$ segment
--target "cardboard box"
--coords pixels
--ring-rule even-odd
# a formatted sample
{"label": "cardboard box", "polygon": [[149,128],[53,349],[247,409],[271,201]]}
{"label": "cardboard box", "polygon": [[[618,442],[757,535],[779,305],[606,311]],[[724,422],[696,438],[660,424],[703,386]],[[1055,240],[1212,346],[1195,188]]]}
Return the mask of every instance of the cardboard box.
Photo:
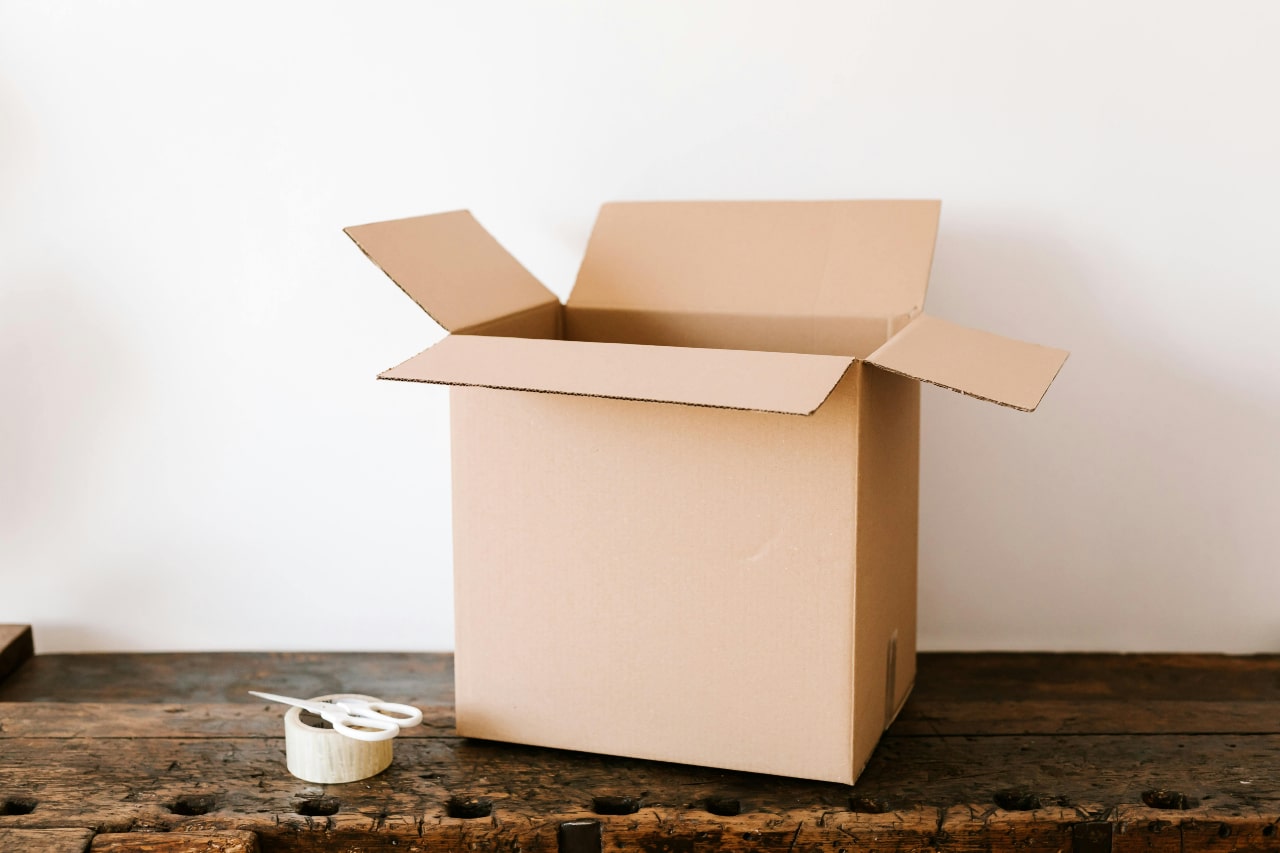
{"label": "cardboard box", "polygon": [[915,670],[919,379],[1016,409],[1034,410],[1068,354],[976,331],[922,313],[941,205],[932,201],[619,203],[602,207],[571,297],[564,306],[464,211],[352,227],[346,231],[369,257],[452,335],[381,377],[450,385],[454,511],[457,728],[465,736],[852,783],[912,687]]}

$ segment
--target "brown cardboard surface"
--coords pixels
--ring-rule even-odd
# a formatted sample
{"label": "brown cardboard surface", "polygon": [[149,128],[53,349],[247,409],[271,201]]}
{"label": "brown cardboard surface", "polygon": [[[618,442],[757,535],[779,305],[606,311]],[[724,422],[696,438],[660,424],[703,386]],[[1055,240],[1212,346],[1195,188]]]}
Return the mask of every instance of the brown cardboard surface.
{"label": "brown cardboard surface", "polygon": [[457,334],[550,339],[563,337],[563,306],[558,302],[539,304],[533,308],[507,315],[482,323],[457,330]]}
{"label": "brown cardboard surface", "polygon": [[[906,698],[915,678],[918,521],[920,384],[911,379],[859,364],[861,379],[858,412],[859,427],[856,582],[857,615],[854,644],[853,769],[855,778],[869,758],[882,732]],[[888,652],[891,640],[896,646],[892,655]]]}
{"label": "brown cardboard surface", "polygon": [[482,227],[467,210],[353,226],[344,229],[361,250],[446,330],[457,331],[549,303],[558,303],[558,299],[541,284]]}
{"label": "brown cardboard surface", "polygon": [[457,725],[463,735],[852,784],[915,681],[920,380],[1024,410],[1034,410],[1068,354],[966,328],[922,314],[939,209],[937,201],[615,203],[602,209],[572,296],[564,307],[464,212],[356,227],[347,231],[378,264],[454,334],[381,377],[452,385]]}
{"label": "brown cardboard surface", "polygon": [[450,389],[453,434],[457,725],[461,735],[851,783],[851,725],[858,377],[850,370],[825,405],[810,417],[468,388]]}
{"label": "brown cardboard surface", "polygon": [[605,204],[601,209],[569,303],[573,307],[814,317],[881,317],[918,312],[923,306],[931,265],[940,206],[938,201],[870,201],[800,202],[654,202]]}
{"label": "brown cardboard surface", "polygon": [[865,357],[887,341],[908,318],[895,325],[895,318],[795,317],[743,314],[716,314],[565,307],[565,337],[576,340],[801,353]]}
{"label": "brown cardboard surface", "polygon": [[927,315],[921,315],[869,357],[866,361],[885,369],[985,400],[1025,411],[1034,411],[1068,356],[1066,351],[1011,339],[962,326]]}
{"label": "brown cardboard surface", "polygon": [[381,378],[464,386],[474,386],[719,407],[805,415],[820,407],[854,359],[836,356],[652,346],[518,338],[452,335],[424,352],[381,374]]}

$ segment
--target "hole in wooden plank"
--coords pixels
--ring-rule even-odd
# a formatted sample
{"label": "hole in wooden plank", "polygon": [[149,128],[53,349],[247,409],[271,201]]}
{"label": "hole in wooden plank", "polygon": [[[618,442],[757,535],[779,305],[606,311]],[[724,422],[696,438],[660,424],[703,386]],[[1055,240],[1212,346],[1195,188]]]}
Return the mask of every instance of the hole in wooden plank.
{"label": "hole in wooden plank", "polygon": [[563,822],[559,824],[557,832],[558,848],[559,853],[600,853],[602,846],[602,825],[600,821],[589,819],[577,819]]}
{"label": "hole in wooden plank", "polygon": [[1186,810],[1197,806],[1198,802],[1194,799],[1181,792],[1165,789],[1154,789],[1143,792],[1141,796],[1143,803],[1152,808],[1171,810]]}
{"label": "hole in wooden plank", "polygon": [[341,804],[338,798],[324,796],[320,797],[310,798],[300,801],[295,813],[309,817],[326,817],[334,815],[340,810]]}
{"label": "hole in wooden plank", "polygon": [[184,795],[177,798],[169,807],[171,813],[182,816],[199,816],[207,814],[215,808],[215,799],[213,795],[201,794],[199,795]]}
{"label": "hole in wooden plank", "polygon": [[706,811],[714,815],[727,817],[740,815],[742,812],[741,802],[737,798],[713,796],[707,798],[703,804]]}
{"label": "hole in wooden plank", "polygon": [[1090,820],[1072,825],[1072,839],[1071,850],[1075,853],[1112,853],[1114,845],[1115,831],[1115,825],[1108,820]]}
{"label": "hole in wooden plank", "polygon": [[1010,789],[997,792],[994,796],[994,801],[999,807],[1008,811],[1031,811],[1041,807],[1041,798],[1036,794],[1027,790],[1017,789]]}
{"label": "hole in wooden plank", "polygon": [[849,807],[852,812],[867,814],[883,814],[892,811],[890,804],[885,800],[866,796],[852,795],[849,799]]}
{"label": "hole in wooden plank", "polygon": [[492,814],[493,806],[492,799],[476,797],[463,797],[455,795],[446,802],[446,812],[449,817],[463,819],[474,819],[488,817]]}
{"label": "hole in wooden plank", "polygon": [[626,796],[595,796],[593,800],[592,810],[597,814],[617,816],[635,814],[641,806],[641,798]]}
{"label": "hole in wooden plank", "polygon": [[1262,832],[1263,836],[1270,837],[1276,835],[1277,831],[1277,826],[1273,824],[1263,827]]}
{"label": "hole in wooden plank", "polygon": [[1217,835],[1221,838],[1226,838],[1230,836],[1232,831],[1230,826],[1225,823],[1221,823],[1218,828]]}
{"label": "hole in wooden plank", "polygon": [[26,815],[32,813],[38,805],[38,801],[32,798],[26,797],[9,797],[0,802],[0,816],[11,816]]}

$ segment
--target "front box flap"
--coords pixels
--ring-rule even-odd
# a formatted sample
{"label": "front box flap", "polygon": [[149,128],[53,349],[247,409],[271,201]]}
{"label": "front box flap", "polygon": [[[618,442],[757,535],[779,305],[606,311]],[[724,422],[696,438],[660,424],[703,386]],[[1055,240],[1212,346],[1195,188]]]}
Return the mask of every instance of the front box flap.
{"label": "front box flap", "polygon": [[1019,341],[962,326],[927,315],[921,315],[867,358],[868,362],[884,369],[972,396],[1024,411],[1034,411],[1068,356],[1066,351]]}
{"label": "front box flap", "polygon": [[557,340],[453,335],[405,362],[384,372],[379,378],[648,401],[805,415],[816,411],[855,359],[837,356],[656,346]]}
{"label": "front box flap", "polygon": [[439,324],[449,331],[457,331],[559,301],[488,233],[467,210],[444,213],[354,226],[343,229],[359,248]]}

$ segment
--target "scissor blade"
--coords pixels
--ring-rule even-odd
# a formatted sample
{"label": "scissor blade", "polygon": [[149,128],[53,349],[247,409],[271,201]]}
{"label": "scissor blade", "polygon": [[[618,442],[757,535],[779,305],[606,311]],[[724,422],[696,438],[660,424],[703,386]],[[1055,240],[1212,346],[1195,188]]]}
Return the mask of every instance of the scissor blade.
{"label": "scissor blade", "polygon": [[325,703],[315,702],[273,694],[255,691],[247,691],[252,695],[268,700],[298,707],[318,714],[333,709]]}

